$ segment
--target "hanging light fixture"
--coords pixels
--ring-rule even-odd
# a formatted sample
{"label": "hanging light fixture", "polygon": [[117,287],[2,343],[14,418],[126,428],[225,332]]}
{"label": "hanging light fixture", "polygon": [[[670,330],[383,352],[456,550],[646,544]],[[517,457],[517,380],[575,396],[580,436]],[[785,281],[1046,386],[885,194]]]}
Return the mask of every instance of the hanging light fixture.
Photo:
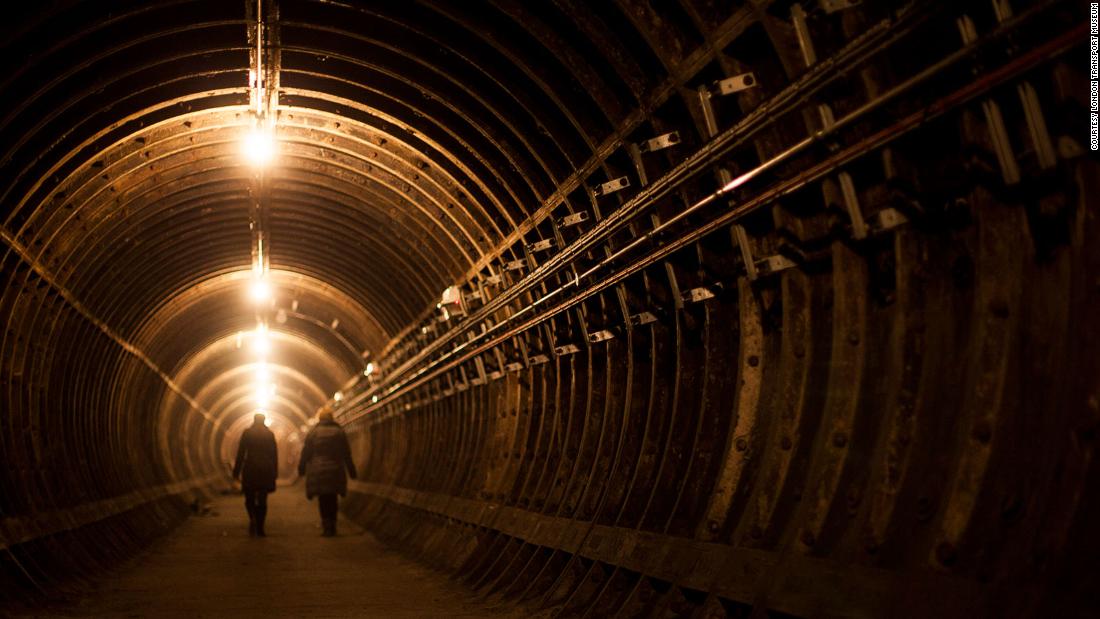
{"label": "hanging light fixture", "polygon": [[276,151],[276,143],[273,128],[269,129],[262,127],[257,123],[245,137],[242,143],[242,153],[248,162],[254,167],[260,168],[268,166],[273,161]]}

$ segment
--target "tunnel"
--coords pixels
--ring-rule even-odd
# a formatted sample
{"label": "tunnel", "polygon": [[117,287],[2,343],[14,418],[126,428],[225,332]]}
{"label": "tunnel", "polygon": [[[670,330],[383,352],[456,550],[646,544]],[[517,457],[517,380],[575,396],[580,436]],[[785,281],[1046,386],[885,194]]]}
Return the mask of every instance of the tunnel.
{"label": "tunnel", "polygon": [[325,411],[345,429],[358,472],[341,504],[342,515],[390,550],[493,607],[544,617],[1088,617],[1100,612],[1100,473],[1093,461],[1100,410],[1100,265],[1095,105],[1096,22],[1083,2],[1060,0],[377,0],[64,0],[5,5],[0,41],[0,614],[32,611],[74,584],[102,577],[199,518],[209,500],[233,493],[232,458],[254,412],[263,411],[279,445],[280,496],[303,493],[296,466],[302,443]]}

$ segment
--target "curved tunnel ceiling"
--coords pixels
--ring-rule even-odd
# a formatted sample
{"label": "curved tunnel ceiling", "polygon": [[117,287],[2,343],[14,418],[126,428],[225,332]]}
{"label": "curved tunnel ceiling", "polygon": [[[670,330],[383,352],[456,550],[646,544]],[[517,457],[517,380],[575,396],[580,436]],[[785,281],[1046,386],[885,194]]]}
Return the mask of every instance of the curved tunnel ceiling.
{"label": "curved tunnel ceiling", "polygon": [[[0,597],[20,598],[118,561],[184,518],[194,497],[227,482],[225,462],[253,410],[268,410],[285,441],[295,441],[318,410],[336,410],[366,477],[353,485],[347,513],[484,593],[580,616],[928,615],[1083,607],[1079,591],[1092,572],[1065,576],[1100,544],[1088,521],[1100,515],[1095,464],[1097,343],[1096,164],[1085,155],[1082,55],[1085,29],[1068,1],[904,2],[675,0],[520,1],[163,0],[158,2],[69,0],[11,9],[0,29],[0,324],[0,457]],[[275,158],[262,168],[251,165],[241,147],[264,121],[274,128]],[[249,298],[258,272],[271,296]]]}
{"label": "curved tunnel ceiling", "polygon": [[[633,97],[606,84],[619,78],[610,67],[591,67],[580,52],[561,56],[561,34],[543,25],[521,40],[511,35],[534,17],[520,6],[464,14],[451,5],[388,7],[383,11],[359,5],[324,2],[281,3],[278,19],[279,105],[275,121],[278,152],[272,166],[264,171],[271,267],[339,291],[312,299],[317,319],[342,329],[298,329],[297,334],[328,350],[345,365],[344,378],[359,374],[346,349],[358,349],[365,358],[430,310],[441,290],[498,257],[515,258],[504,241],[590,153]],[[256,174],[240,152],[249,127],[249,3],[166,2],[117,5],[106,17],[93,6],[74,3],[13,34],[8,46],[16,50],[0,90],[13,96],[2,119],[5,226],[24,258],[94,317],[174,379],[199,349],[231,333],[250,329],[251,311],[214,282],[250,271],[249,204]]]}

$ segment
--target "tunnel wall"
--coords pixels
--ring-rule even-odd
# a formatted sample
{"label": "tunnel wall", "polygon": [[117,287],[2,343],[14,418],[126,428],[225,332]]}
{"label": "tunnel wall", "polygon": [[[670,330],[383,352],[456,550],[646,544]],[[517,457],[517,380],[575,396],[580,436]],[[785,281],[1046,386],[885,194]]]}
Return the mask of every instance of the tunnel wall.
{"label": "tunnel wall", "polygon": [[[4,393],[0,455],[5,467],[0,479],[0,529],[5,579],[0,583],[0,601],[20,603],[58,592],[127,557],[184,520],[191,511],[191,503],[220,476],[212,466],[215,460],[200,451],[190,454],[178,442],[197,438],[183,432],[193,416],[200,420],[192,426],[200,432],[207,422],[194,407],[168,390],[151,359],[125,350],[119,335],[88,319],[86,307],[71,303],[71,293],[48,273],[31,267],[16,254],[6,254],[0,272],[0,314],[5,325],[0,383]],[[183,403],[169,416],[162,413],[175,402]]]}
{"label": "tunnel wall", "polygon": [[[544,222],[516,243],[522,266],[480,273],[461,288],[468,317],[429,317],[398,342],[340,416],[351,432],[362,480],[353,483],[345,510],[395,546],[447,571],[492,601],[580,616],[975,616],[1086,615],[1096,602],[1093,594],[1097,473],[1092,463],[1098,408],[1096,198],[1097,162],[1080,156],[1081,97],[1071,68],[1040,40],[1063,29],[1056,18],[1016,30],[975,68],[943,71],[935,85],[915,87],[892,112],[862,119],[858,129],[793,161],[768,160],[820,124],[812,106],[760,131],[746,118],[733,125],[745,139],[708,174],[660,192],[651,188],[682,170],[622,151],[607,155],[600,170],[564,196]],[[828,90],[838,117],[937,59],[959,35],[956,12],[930,17],[907,43],[856,67],[832,66],[853,79]],[[793,32],[749,27],[726,51],[737,71],[752,69],[764,80],[797,65]],[[676,130],[687,143],[706,142],[705,113],[687,96],[656,111],[652,133]],[[1058,162],[1052,166],[1037,141],[1005,159],[1001,140],[1028,142],[1028,88],[1038,90]],[[834,61],[875,33],[873,22],[848,17],[832,23],[842,41]],[[719,208],[696,207],[730,171],[754,176],[757,189],[718,196]],[[1013,65],[1003,45],[1035,51],[1035,61],[983,86],[981,73]],[[842,193],[853,177],[867,230],[862,235]],[[602,182],[625,175],[630,188],[604,199]],[[751,274],[737,243],[744,233],[757,271]],[[833,174],[835,161],[854,161],[847,181]],[[765,107],[800,87],[798,82],[755,104]],[[580,211],[592,217],[579,231],[565,218]],[[628,226],[606,224],[626,212],[639,216]],[[925,116],[894,136],[909,112]],[[887,28],[904,30],[904,17]]]}
{"label": "tunnel wall", "polygon": [[[288,399],[287,419],[300,419],[326,398],[349,429],[363,477],[352,485],[345,511],[397,547],[452,572],[493,601],[587,616],[845,616],[1085,615],[1095,607],[1097,476],[1092,460],[1097,414],[1096,162],[1086,151],[1085,19],[1076,2],[767,0],[335,3],[321,0],[102,2],[73,0],[25,10],[0,26],[0,97],[0,208],[4,217],[0,309],[0,525],[4,594],[16,599],[100,571],[180,521],[196,491],[221,478],[227,412],[251,410],[247,384],[229,376],[255,358],[208,348],[256,326],[257,309],[243,304],[238,284],[250,276],[251,201],[268,201],[278,297],[287,345],[276,360],[314,388]],[[238,153],[249,119],[256,6],[274,16],[266,65],[278,76],[280,153],[264,184]]]}

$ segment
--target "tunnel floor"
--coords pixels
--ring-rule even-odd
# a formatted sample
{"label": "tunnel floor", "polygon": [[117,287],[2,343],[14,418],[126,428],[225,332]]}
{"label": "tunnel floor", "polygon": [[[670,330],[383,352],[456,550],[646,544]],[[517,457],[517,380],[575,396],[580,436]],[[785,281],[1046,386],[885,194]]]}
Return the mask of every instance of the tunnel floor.
{"label": "tunnel floor", "polygon": [[459,585],[383,547],[370,533],[341,517],[337,538],[321,538],[316,503],[305,500],[301,485],[282,487],[270,496],[266,538],[250,538],[240,495],[223,496],[214,500],[207,515],[193,517],[149,549],[94,584],[88,594],[26,616],[43,617],[313,617],[506,617],[519,615],[486,607]]}

